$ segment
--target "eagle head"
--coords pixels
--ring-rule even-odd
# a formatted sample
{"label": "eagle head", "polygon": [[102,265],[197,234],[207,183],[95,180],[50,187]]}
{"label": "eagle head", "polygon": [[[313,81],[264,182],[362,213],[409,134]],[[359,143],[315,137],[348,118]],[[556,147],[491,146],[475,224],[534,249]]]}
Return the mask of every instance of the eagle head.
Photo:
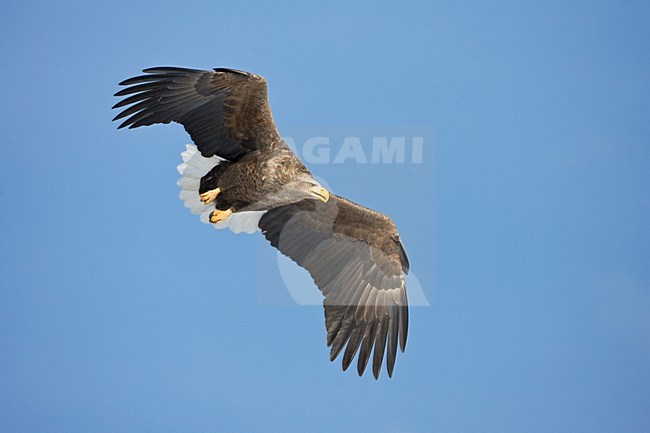
{"label": "eagle head", "polygon": [[284,186],[291,190],[291,194],[294,198],[299,200],[306,199],[312,199],[319,200],[326,203],[329,199],[331,193],[310,176],[305,176],[297,179]]}
{"label": "eagle head", "polygon": [[314,198],[323,201],[321,202],[326,202],[329,200],[330,194],[328,190],[327,190],[319,184],[315,184],[317,185],[312,186],[309,190],[310,195]]}

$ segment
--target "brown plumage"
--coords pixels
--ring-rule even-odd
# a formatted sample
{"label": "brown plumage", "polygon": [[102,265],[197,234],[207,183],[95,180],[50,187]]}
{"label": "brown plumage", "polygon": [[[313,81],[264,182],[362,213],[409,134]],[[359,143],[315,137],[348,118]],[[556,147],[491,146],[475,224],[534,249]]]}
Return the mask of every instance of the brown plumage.
{"label": "brown plumage", "polygon": [[220,68],[209,71],[179,68],[159,67],[143,70],[147,74],[120,82],[126,87],[115,96],[128,96],[112,108],[127,107],[113,119],[127,118],[119,127],[135,128],[152,124],[174,122],[182,124],[204,157],[218,156],[226,160],[202,176],[199,193],[216,192],[215,212],[266,211],[257,225],[273,246],[308,271],[323,294],[328,347],[332,347],[329,359],[334,360],[345,347],[342,364],[345,371],[358,352],[357,372],[362,375],[371,357],[374,377],[378,377],[385,352],[388,375],[392,376],[398,346],[404,352],[407,338],[408,310],[404,274],[408,272],[409,264],[397,231],[388,217],[327,192],[315,181],[299,159],[282,140],[274,124],[267,97],[266,82],[262,77],[242,71]]}

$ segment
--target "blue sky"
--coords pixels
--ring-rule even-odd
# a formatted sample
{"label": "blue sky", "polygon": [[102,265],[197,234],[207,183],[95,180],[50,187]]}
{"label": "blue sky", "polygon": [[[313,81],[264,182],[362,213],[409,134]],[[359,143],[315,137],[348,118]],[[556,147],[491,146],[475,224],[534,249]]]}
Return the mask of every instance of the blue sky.
{"label": "blue sky", "polygon": [[[650,138],[650,59],[650,6],[645,2],[535,2],[303,3],[280,6],[267,2],[186,2],[5,2],[0,6],[2,125],[0,204],[0,432],[396,432],[647,432],[650,428]],[[427,131],[422,164],[314,164],[309,167],[337,193],[391,215],[399,229],[415,272],[432,306],[412,308],[408,350],[398,358],[393,379],[362,377],[328,362],[321,307],[293,305],[280,278],[274,252],[262,238],[215,231],[199,223],[178,201],[175,168],[188,138],[180,126],[163,126],[118,132],[111,120],[117,82],[153,65],[240,68],[266,76],[276,124],[283,133],[323,136],[349,131]]]}

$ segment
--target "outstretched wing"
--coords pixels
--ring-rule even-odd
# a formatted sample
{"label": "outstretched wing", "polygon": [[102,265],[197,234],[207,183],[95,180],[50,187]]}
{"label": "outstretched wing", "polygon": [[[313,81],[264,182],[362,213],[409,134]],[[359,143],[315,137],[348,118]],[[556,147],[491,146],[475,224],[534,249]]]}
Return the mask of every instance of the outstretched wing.
{"label": "outstretched wing", "polygon": [[270,210],[260,220],[259,227],[271,244],[308,271],[325,297],[324,304],[327,335],[327,345],[331,347],[330,360],[335,360],[345,344],[342,366],[346,370],[359,350],[357,368],[359,375],[363,374],[374,346],[372,369],[374,376],[378,378],[385,350],[387,354],[387,374],[392,377],[398,342],[403,353],[406,344],[408,323],[407,297],[403,274],[408,272],[408,261],[395,228],[390,218],[332,194],[326,203],[314,200],[307,200]]}
{"label": "outstretched wing", "polygon": [[273,120],[268,102],[266,81],[260,76],[237,70],[218,68],[211,71],[171,67],[158,67],[142,70],[146,74],[122,81],[120,85],[129,86],[115,94],[115,96],[129,96],[116,103],[113,108],[129,106],[118,114],[113,121],[129,116],[119,127],[135,128],[158,123],[176,122],[182,124],[204,157],[218,156],[233,161],[250,151],[272,145],[281,141]]}

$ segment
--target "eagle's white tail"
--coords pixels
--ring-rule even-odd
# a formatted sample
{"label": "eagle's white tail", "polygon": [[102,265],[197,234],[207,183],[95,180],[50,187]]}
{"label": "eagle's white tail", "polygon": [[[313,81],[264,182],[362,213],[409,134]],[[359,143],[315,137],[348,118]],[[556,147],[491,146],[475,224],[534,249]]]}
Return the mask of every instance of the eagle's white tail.
{"label": "eagle's white tail", "polygon": [[223,160],[216,156],[209,158],[203,157],[194,145],[187,144],[185,150],[181,155],[184,162],[176,167],[181,176],[182,176],[177,183],[181,190],[179,197],[187,208],[194,214],[199,215],[202,222],[211,225],[216,229],[230,228],[234,233],[246,233],[251,234],[258,230],[258,222],[265,211],[245,212],[234,213],[224,221],[218,224],[213,224],[209,222],[209,215],[214,209],[213,205],[206,205],[200,201],[199,195],[200,179]]}

